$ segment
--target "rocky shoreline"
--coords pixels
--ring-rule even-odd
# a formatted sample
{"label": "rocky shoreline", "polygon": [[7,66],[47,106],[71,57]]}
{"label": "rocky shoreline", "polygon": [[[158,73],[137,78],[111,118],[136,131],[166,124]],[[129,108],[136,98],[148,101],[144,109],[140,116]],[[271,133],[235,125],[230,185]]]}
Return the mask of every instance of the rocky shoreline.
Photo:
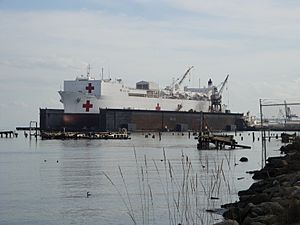
{"label": "rocky shoreline", "polygon": [[253,171],[253,179],[260,180],[252,184],[248,190],[241,191],[238,193],[239,197],[239,202],[223,205],[222,207],[228,209],[223,215],[226,220],[216,225],[295,225],[300,224],[300,140],[286,146],[281,147],[281,151],[284,156],[280,157],[274,157],[268,158],[266,166],[262,169],[258,171]]}

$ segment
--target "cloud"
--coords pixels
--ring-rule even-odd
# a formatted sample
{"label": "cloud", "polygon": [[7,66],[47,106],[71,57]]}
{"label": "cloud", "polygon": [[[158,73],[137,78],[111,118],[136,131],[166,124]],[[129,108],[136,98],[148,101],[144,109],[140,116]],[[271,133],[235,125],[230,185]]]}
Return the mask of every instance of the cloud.
{"label": "cloud", "polygon": [[[122,78],[132,86],[140,79],[157,81],[162,86],[170,84],[173,77],[179,77],[191,65],[195,66],[193,80],[200,78],[203,85],[211,77],[217,85],[225,78],[226,74],[230,74],[229,86],[230,104],[232,111],[245,112],[250,109],[253,113],[258,111],[258,99],[264,97],[292,97],[298,94],[300,65],[297,61],[300,57],[300,31],[298,27],[300,16],[298,3],[272,1],[259,1],[243,2],[235,0],[229,1],[191,1],[168,0],[158,1],[137,0],[126,1],[127,9],[118,8],[116,3],[105,2],[103,9],[60,10],[0,10],[0,67],[2,75],[0,75],[0,89],[8,91],[9,85],[13,83],[18,87],[15,95],[23,97],[25,105],[33,104],[29,101],[34,95],[36,107],[52,105],[59,100],[56,91],[64,79],[73,79],[77,75],[85,73],[87,64],[92,65],[92,74],[98,77],[102,66],[106,75]],[[157,11],[158,16],[154,18],[128,10],[135,4],[146,11],[146,7],[154,8],[161,6]],[[29,91],[29,86],[34,86],[35,91]],[[35,96],[37,91],[44,91],[39,96]],[[110,11],[112,3],[115,10]],[[8,103],[2,103],[4,107]]]}
{"label": "cloud", "polygon": [[4,66],[17,68],[26,69],[38,68],[49,69],[75,69],[79,70],[82,69],[83,65],[87,67],[87,63],[80,61],[78,61],[74,58],[65,57],[57,56],[52,56],[48,55],[50,56],[46,56],[34,57],[33,56],[27,57],[20,57],[17,59],[10,59],[2,60],[1,59],[0,64]]}
{"label": "cloud", "polygon": [[[209,20],[208,27],[211,23],[215,23],[216,26],[210,28],[222,29],[224,31],[228,31],[240,34],[252,36],[263,36],[271,38],[283,38],[294,39],[299,38],[300,33],[298,29],[295,29],[298,25],[300,18],[300,3],[293,1],[271,1],[267,0],[261,1],[257,0],[251,1],[234,0],[228,1],[223,1],[219,0],[215,1],[195,0],[166,0],[169,4],[169,5],[193,14],[199,16],[199,20],[194,23],[201,21],[204,17],[204,21]],[[291,31],[294,35],[289,35]]]}

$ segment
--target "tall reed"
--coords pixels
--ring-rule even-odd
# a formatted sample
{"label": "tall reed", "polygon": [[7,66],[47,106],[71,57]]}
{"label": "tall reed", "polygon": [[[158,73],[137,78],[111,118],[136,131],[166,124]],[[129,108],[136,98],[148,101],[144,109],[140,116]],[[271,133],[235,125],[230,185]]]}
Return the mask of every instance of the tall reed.
{"label": "tall reed", "polygon": [[[193,225],[209,224],[215,218],[204,209],[218,208],[225,197],[231,196],[232,186],[233,179],[230,179],[232,175],[231,171],[232,157],[225,154],[225,158],[218,162],[214,160],[211,162],[206,154],[204,163],[200,158],[200,167],[194,168],[190,158],[182,153],[179,164],[174,164],[167,158],[165,149],[162,150],[163,160],[153,160],[149,161],[145,155],[141,161],[138,158],[135,147],[133,150],[134,154],[137,178],[138,190],[137,195],[139,199],[137,205],[133,205],[133,199],[135,195],[130,195],[124,174],[119,166],[119,172],[125,192],[124,195],[108,175],[103,173],[116,190],[126,208],[128,214],[134,224],[150,225],[158,224],[163,213],[157,209],[166,206],[165,210],[167,218],[162,219],[170,225],[176,225],[180,224]],[[158,195],[158,187],[163,195],[163,202]],[[228,171],[224,173],[224,161],[225,159]]]}

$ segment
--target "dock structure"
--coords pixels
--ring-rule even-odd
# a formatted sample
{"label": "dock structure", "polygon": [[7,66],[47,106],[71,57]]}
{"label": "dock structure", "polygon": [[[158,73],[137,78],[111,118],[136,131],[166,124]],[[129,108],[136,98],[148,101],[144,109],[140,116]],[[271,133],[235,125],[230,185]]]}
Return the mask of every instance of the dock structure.
{"label": "dock structure", "polygon": [[233,135],[215,135],[208,132],[200,132],[198,139],[197,149],[200,150],[204,150],[211,149],[210,144],[214,144],[213,150],[214,149],[218,149],[216,150],[225,149],[226,146],[229,146],[231,150],[237,148],[235,147],[248,149],[252,148],[250,146],[242,145],[238,144],[233,137]]}
{"label": "dock structure", "polygon": [[27,137],[28,137],[28,134],[30,139],[33,137],[37,139],[37,138],[39,135],[40,127],[39,129],[37,121],[30,121],[29,126],[27,127],[16,127],[16,130],[19,131],[24,131],[24,136]]}
{"label": "dock structure", "polygon": [[5,137],[6,138],[10,138],[17,137],[18,134],[13,131],[0,131],[0,136],[1,138]]}
{"label": "dock structure", "polygon": [[281,139],[282,143],[286,143],[293,142],[297,140],[300,140],[300,137],[296,135],[296,133],[291,134],[285,133],[281,133]]}

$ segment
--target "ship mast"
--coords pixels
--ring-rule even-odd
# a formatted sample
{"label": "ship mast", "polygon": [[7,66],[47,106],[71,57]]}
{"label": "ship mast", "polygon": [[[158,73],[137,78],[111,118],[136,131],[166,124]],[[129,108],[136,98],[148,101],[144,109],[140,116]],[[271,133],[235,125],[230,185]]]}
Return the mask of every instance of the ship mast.
{"label": "ship mast", "polygon": [[90,76],[90,64],[88,64],[87,69],[87,77],[89,80]]}

